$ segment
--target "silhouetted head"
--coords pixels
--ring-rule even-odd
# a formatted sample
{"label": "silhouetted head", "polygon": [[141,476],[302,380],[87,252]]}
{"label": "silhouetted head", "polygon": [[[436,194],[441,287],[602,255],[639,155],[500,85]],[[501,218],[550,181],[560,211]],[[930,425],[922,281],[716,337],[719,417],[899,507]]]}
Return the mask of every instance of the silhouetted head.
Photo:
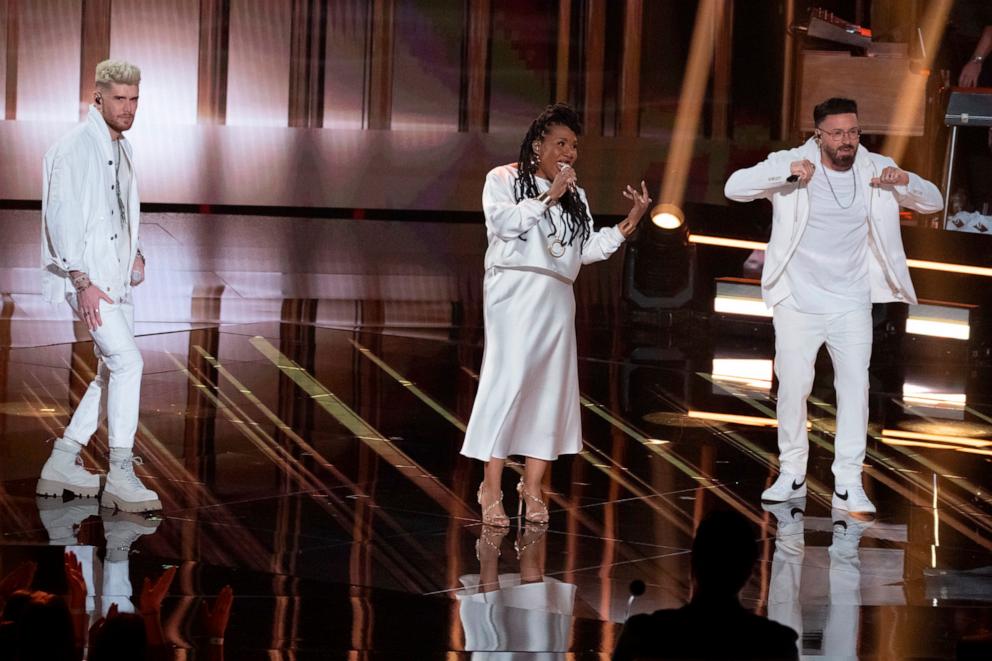
{"label": "silhouetted head", "polygon": [[90,642],[90,653],[88,657],[90,661],[126,661],[145,658],[147,647],[147,641],[143,619],[140,615],[133,613],[120,613],[107,620]]}
{"label": "silhouetted head", "polygon": [[74,631],[69,608],[61,596],[39,591],[28,593],[25,597],[18,595],[17,613],[12,613],[15,643],[15,651],[12,658],[22,661],[34,661],[44,659],[48,661],[74,661],[76,657]]}
{"label": "silhouetted head", "polygon": [[0,621],[13,623],[18,621],[23,613],[25,608],[31,603],[33,592],[29,590],[21,590],[12,593],[5,603],[3,611],[0,615]]}
{"label": "silhouetted head", "polygon": [[694,581],[699,591],[708,595],[736,596],[750,577],[758,552],[754,530],[746,518],[736,511],[717,511],[706,516],[697,529],[691,552],[691,563]]}

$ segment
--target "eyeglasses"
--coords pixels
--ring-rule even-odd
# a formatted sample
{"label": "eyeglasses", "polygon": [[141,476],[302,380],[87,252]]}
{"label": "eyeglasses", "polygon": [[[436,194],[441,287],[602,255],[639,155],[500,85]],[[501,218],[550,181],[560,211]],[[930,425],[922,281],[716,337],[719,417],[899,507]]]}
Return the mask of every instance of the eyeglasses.
{"label": "eyeglasses", "polygon": [[834,141],[839,141],[845,136],[853,141],[859,140],[862,133],[862,131],[859,126],[848,130],[838,129],[828,131],[820,130],[820,133],[827,136]]}

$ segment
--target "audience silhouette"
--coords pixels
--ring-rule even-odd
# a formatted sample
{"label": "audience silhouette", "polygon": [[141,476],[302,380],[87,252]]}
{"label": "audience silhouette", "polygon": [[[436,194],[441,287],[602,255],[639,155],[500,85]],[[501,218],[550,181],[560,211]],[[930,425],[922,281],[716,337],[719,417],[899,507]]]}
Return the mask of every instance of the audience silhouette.
{"label": "audience silhouette", "polygon": [[681,608],[633,616],[627,621],[613,654],[614,661],[641,661],[670,659],[798,659],[797,634],[792,629],[750,612],[741,605],[738,594],[750,577],[758,554],[754,530],[743,515],[730,511],[718,511],[707,516],[698,527],[691,551],[693,594],[690,602]]}
{"label": "audience silhouette", "polygon": [[[145,577],[137,605],[133,603],[128,556],[131,544],[139,537],[155,530],[158,522],[134,520],[110,511],[103,513],[104,534],[108,541],[101,598],[105,608],[95,608],[92,571],[96,556],[92,547],[77,544],[76,531],[83,520],[94,513],[89,509],[75,507],[70,500],[68,505],[58,502],[40,502],[39,512],[52,544],[64,546],[63,567],[66,589],[65,596],[31,589],[38,566],[35,562],[24,562],[0,579],[0,661],[79,661],[85,657],[92,661],[156,661],[177,658],[175,645],[163,633],[161,609],[177,571],[177,567],[169,567],[155,581]],[[206,637],[206,653],[196,657],[219,661],[224,658],[224,637],[233,601],[232,589],[228,586],[221,591],[211,606],[203,602],[199,612],[200,628]],[[90,627],[91,614],[97,618]]]}

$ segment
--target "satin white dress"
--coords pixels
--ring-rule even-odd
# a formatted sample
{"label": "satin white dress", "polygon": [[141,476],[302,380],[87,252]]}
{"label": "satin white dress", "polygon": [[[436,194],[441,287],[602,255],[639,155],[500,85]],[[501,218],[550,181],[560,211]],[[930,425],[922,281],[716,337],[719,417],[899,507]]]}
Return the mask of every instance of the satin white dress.
{"label": "satin white dress", "polygon": [[[574,317],[575,305],[572,285],[581,265],[606,259],[618,249],[625,238],[615,226],[593,231],[583,247],[579,238],[568,246],[560,206],[548,207],[534,198],[515,202],[513,186],[518,174],[515,164],[497,167],[488,174],[482,198],[489,243],[483,289],[485,346],[478,390],[460,454],[484,461],[518,455],[554,461],[559,455],[579,453],[582,445]],[[537,178],[539,193],[548,189],[551,183]],[[584,191],[577,189],[579,196],[588,207]]]}
{"label": "satin white dress", "polygon": [[463,587],[455,594],[459,604],[459,613],[465,635],[465,651],[472,652],[472,661],[524,659],[534,661],[538,659],[563,660],[568,649],[577,586],[548,577],[539,582],[523,583],[518,574],[500,574],[499,589],[487,592],[479,592],[479,575],[470,575],[459,577]]}

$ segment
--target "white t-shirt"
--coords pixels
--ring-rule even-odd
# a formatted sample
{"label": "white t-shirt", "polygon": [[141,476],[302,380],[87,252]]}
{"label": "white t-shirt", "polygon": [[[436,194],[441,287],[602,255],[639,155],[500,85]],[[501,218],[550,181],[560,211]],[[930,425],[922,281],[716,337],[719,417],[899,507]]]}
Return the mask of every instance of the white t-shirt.
{"label": "white t-shirt", "polygon": [[791,298],[782,302],[802,312],[813,313],[840,313],[870,306],[870,295],[867,210],[863,193],[859,191],[852,169],[845,172],[829,171],[822,163],[815,171],[809,184],[810,204],[810,216],[795,252],[786,267],[785,274],[789,281]]}
{"label": "white t-shirt", "polygon": [[119,229],[117,243],[118,258],[121,266],[121,271],[124,282],[130,282],[130,253],[131,241],[129,220],[126,216],[128,208],[131,176],[132,172],[130,163],[125,151],[118,142],[113,141],[113,152],[117,177],[120,188],[119,192],[125,215],[121,215],[120,206],[115,210],[114,217],[118,219],[117,225]]}

